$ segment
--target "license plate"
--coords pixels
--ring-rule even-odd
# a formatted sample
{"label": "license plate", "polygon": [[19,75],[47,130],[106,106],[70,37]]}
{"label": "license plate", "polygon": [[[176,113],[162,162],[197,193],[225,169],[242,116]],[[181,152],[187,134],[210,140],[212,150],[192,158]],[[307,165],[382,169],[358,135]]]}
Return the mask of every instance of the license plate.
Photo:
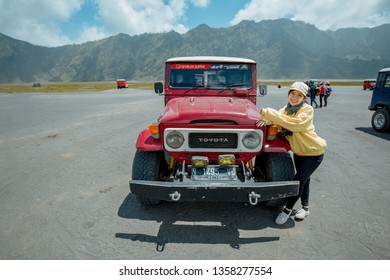
{"label": "license plate", "polygon": [[234,167],[207,167],[205,168],[193,168],[192,171],[192,179],[195,180],[236,180],[237,178],[236,171]]}

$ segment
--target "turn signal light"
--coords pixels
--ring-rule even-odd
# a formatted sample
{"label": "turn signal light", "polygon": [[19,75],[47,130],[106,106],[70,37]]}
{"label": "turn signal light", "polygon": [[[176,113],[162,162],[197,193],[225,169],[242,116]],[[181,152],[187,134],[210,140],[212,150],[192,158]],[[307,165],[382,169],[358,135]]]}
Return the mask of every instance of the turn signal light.
{"label": "turn signal light", "polygon": [[279,131],[279,129],[277,125],[271,125],[267,127],[267,140],[273,140],[275,139],[277,134]]}
{"label": "turn signal light", "polygon": [[149,126],[149,130],[152,135],[152,137],[156,139],[160,139],[159,126],[158,124],[150,124]]}

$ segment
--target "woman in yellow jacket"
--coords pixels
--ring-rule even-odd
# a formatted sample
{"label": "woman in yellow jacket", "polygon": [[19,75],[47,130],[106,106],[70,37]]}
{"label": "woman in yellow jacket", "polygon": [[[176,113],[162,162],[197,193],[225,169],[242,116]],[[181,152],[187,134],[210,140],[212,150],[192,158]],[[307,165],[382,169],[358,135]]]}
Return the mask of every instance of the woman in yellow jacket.
{"label": "woman in yellow jacket", "polygon": [[298,200],[301,199],[302,208],[294,214],[296,219],[302,220],[309,215],[309,194],[310,176],[318,167],[323,160],[324,150],[326,146],[326,141],[317,135],[313,123],[314,110],[312,106],[308,105],[305,101],[308,91],[308,86],[302,82],[295,82],[288,91],[288,104],[278,111],[271,108],[265,108],[260,110],[260,119],[257,123],[257,126],[275,124],[288,131],[286,138],[289,142],[294,156],[294,161],[296,172],[294,179],[300,182],[299,192],[297,196],[288,198],[287,203],[282,212],[279,213],[275,221],[276,224],[284,224],[289,218],[292,212],[293,207]]}

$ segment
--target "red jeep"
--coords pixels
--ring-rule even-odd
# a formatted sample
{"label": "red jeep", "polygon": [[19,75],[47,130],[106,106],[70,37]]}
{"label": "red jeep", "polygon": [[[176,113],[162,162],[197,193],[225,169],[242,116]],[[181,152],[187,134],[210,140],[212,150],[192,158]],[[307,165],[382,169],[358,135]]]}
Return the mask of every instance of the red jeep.
{"label": "red jeep", "polygon": [[117,89],[126,88],[128,88],[128,85],[126,80],[124,79],[118,79],[116,80],[117,84]]}
{"label": "red jeep", "polygon": [[370,89],[368,90],[373,90],[375,86],[376,82],[376,79],[367,79],[369,80],[364,80],[363,83],[363,90]]}
{"label": "red jeep", "polygon": [[[168,59],[165,65],[165,83],[155,83],[155,91],[159,94],[164,94],[165,110],[155,123],[151,124],[139,134],[136,145],[136,152],[133,163],[132,178],[129,183],[131,192],[145,205],[157,204],[161,201],[223,201],[248,202],[253,205],[266,200],[270,206],[280,204],[284,198],[297,195],[299,186],[298,181],[292,181],[294,174],[294,166],[289,153],[290,148],[288,142],[278,134],[278,126],[269,126],[260,128],[255,125],[260,116],[256,104],[257,87],[256,80],[256,62],[250,59],[226,57],[180,57]],[[260,94],[266,95],[266,86],[259,86]]]}

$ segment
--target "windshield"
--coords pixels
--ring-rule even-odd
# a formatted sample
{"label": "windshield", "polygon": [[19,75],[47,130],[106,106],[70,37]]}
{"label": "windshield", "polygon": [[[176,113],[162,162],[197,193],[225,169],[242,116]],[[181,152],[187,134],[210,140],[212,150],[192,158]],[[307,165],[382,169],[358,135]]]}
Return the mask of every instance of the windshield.
{"label": "windshield", "polygon": [[252,81],[251,64],[225,64],[217,63],[219,64],[203,63],[175,63],[171,65],[169,80],[169,85],[173,88],[206,88],[217,89],[240,88],[252,88]]}

